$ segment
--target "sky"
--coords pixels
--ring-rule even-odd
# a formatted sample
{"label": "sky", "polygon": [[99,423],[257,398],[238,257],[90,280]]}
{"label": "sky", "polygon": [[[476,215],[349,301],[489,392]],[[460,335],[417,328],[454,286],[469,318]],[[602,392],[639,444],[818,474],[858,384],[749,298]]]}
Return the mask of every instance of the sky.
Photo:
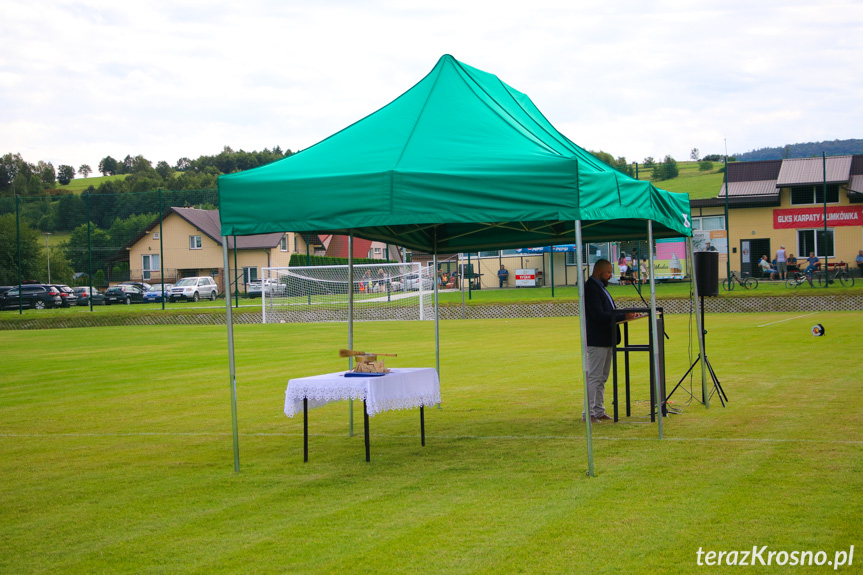
{"label": "sky", "polygon": [[154,163],[217,154],[226,146],[247,151],[276,147],[299,151],[388,104],[424,77],[444,53],[492,74],[529,96],[555,127],[580,146],[641,162],[645,157],[688,159],[693,147],[705,154],[737,153],[793,143],[863,137],[863,73],[863,1],[764,0],[705,2],[693,0],[584,2],[580,0],[484,1],[384,1],[336,0],[292,1],[150,0],[143,2],[4,0],[0,5],[0,154],[20,152],[26,161],[97,167],[101,158],[143,155]]}

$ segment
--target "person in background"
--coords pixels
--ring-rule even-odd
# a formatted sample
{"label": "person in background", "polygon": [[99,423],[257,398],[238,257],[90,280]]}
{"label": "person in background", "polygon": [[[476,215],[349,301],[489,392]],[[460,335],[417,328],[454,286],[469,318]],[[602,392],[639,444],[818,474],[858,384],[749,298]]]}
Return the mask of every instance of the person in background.
{"label": "person in background", "polygon": [[506,282],[508,278],[508,272],[503,264],[501,266],[497,273],[499,281],[499,287],[502,288]]}
{"label": "person in background", "polygon": [[[609,375],[615,345],[621,341],[620,330],[616,323],[625,319],[635,318],[639,315],[632,312],[618,311],[611,296],[606,288],[613,273],[613,267],[610,261],[601,258],[594,265],[593,272],[584,285],[586,319],[585,322],[587,350],[587,372],[588,402],[590,422],[613,420],[605,413],[604,402],[604,387]],[[583,414],[584,421],[588,414]]]}
{"label": "person in background", "polygon": [[794,254],[790,254],[787,258],[787,267],[789,272],[792,271],[796,272],[800,270],[799,269],[797,264],[797,260]]}
{"label": "person in background", "polygon": [[763,255],[758,264],[764,274],[769,274],[769,279],[773,280],[777,278],[778,274],[776,270],[772,267],[767,255]]}
{"label": "person in background", "polygon": [[717,249],[713,246],[712,245],[710,241],[708,241],[706,242],[705,251],[717,251]]}
{"label": "person in background", "polygon": [[780,245],[780,249],[776,253],[776,268],[778,273],[781,280],[785,280],[787,272],[787,261],[785,247],[784,245]]}
{"label": "person in background", "polygon": [[863,250],[859,250],[858,254],[856,257],[856,262],[859,270],[861,270],[861,275],[863,275]]}
{"label": "person in background", "polygon": [[809,281],[811,285],[813,275],[820,265],[820,260],[816,257],[814,252],[810,252],[810,256],[806,260],[808,264],[803,273],[808,276]]}
{"label": "person in background", "polygon": [[625,253],[626,252],[622,252],[618,260],[618,266],[620,270],[620,283],[623,284],[626,280],[627,272],[629,268],[627,263],[627,259]]}

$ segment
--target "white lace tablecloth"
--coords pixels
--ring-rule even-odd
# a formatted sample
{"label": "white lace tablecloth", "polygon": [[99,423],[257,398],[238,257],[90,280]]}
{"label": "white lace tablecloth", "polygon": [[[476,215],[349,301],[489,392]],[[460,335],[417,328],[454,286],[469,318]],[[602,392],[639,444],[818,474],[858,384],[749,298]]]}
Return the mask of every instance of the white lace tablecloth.
{"label": "white lace tablecloth", "polygon": [[303,412],[303,399],[307,397],[309,409],[321,406],[331,402],[348,399],[365,400],[369,416],[388,410],[408,409],[437,404],[441,402],[439,378],[436,370],[432,368],[391,368],[390,373],[377,377],[345,377],[343,372],[292,379],[288,383],[285,402],[285,414],[290,417]]}

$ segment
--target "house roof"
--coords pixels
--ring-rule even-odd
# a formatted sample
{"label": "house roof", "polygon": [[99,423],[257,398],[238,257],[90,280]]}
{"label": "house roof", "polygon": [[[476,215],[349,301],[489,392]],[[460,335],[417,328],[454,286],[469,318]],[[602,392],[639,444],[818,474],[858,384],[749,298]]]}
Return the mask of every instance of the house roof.
{"label": "house roof", "polygon": [[[730,205],[743,206],[756,202],[760,205],[778,205],[780,188],[801,185],[817,185],[825,182],[825,166],[826,168],[826,183],[835,184],[849,184],[848,196],[852,202],[863,202],[863,154],[828,157],[825,163],[823,158],[802,158],[748,162],[736,162],[727,165],[727,175],[729,192],[728,199]],[[692,207],[701,207],[725,205],[726,187],[723,182],[717,197],[690,201]]]}
{"label": "house roof", "polygon": [[[221,245],[219,210],[206,210],[194,208],[171,208],[174,212],[213,240],[219,245]],[[285,232],[275,232],[273,233],[236,237],[236,249],[259,249],[272,248],[277,246]],[[234,237],[228,237],[228,249],[234,249]]]}
{"label": "house roof", "polygon": [[[776,184],[777,187],[785,187],[798,185],[819,184],[825,182],[825,167],[824,158],[800,158],[783,160]],[[836,156],[826,158],[826,183],[845,183],[849,181],[850,172],[852,161],[852,156]]]}
{"label": "house roof", "polygon": [[[186,208],[170,207],[161,218],[166,219],[173,212],[221,246],[219,211],[194,208]],[[277,247],[284,232],[272,233],[237,237],[237,249],[264,249]],[[130,248],[158,224],[160,220],[156,218],[127,243],[125,247]],[[228,237],[228,249],[234,249],[233,237]]]}

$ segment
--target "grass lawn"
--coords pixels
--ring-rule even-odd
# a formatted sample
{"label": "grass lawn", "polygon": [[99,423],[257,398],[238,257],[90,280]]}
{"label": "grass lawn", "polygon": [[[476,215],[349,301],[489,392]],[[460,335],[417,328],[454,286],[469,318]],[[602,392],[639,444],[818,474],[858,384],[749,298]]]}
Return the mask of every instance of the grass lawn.
{"label": "grass lawn", "polygon": [[[709,411],[688,399],[689,381],[671,398],[682,413],[666,419],[664,441],[650,423],[645,359],[635,361],[633,420],[594,426],[595,478],[587,478],[577,324],[573,318],[441,322],[443,407],[426,413],[427,447],[419,446],[418,411],[386,412],[371,419],[372,463],[365,464],[359,411],[357,436],[347,437],[347,402],[328,405],[310,413],[310,463],[302,463],[302,420],[282,414],[287,378],[344,369],[336,351],[346,343],[345,324],[235,325],[242,472],[233,473],[225,327],[216,326],[156,326],[0,332],[0,573],[656,573],[725,572],[695,565],[697,549],[732,551],[766,545],[773,551],[841,551],[857,545],[855,564],[840,571],[859,573],[863,507],[863,443],[859,347],[860,312],[707,315],[708,353],[731,402],[723,409],[714,398]],[[400,355],[387,361],[390,366],[434,366],[434,335],[432,322],[368,322],[355,325],[356,345]],[[668,317],[667,368],[672,386],[689,365],[692,323],[686,315]],[[825,337],[811,337],[809,327],[824,324]]]}
{"label": "grass lawn", "polygon": [[126,178],[128,174],[117,174],[119,175],[105,176],[95,176],[87,178],[79,178],[71,180],[69,184],[65,185],[56,184],[56,189],[69,190],[78,194],[84,191],[90,186],[97,188],[104,182],[114,180],[122,180]]}

